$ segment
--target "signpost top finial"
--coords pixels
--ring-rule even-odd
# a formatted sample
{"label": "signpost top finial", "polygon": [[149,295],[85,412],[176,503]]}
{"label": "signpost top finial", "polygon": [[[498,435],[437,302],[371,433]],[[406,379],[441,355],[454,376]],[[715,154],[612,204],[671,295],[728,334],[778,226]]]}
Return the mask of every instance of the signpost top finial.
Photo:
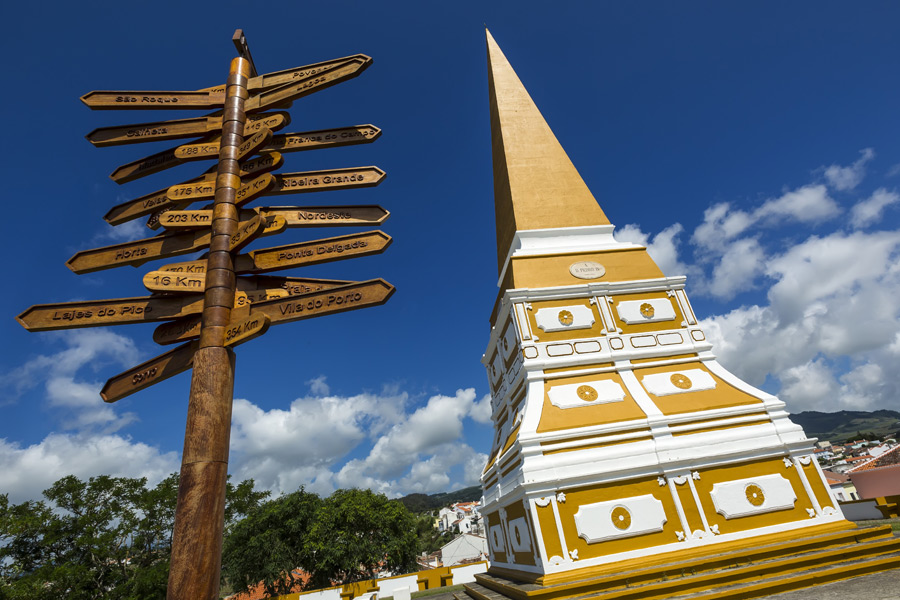
{"label": "signpost top finial", "polygon": [[241,57],[245,59],[250,63],[251,71],[251,77],[256,77],[258,73],[247,43],[246,38],[242,29],[236,29],[233,35],[232,40],[239,55]]}

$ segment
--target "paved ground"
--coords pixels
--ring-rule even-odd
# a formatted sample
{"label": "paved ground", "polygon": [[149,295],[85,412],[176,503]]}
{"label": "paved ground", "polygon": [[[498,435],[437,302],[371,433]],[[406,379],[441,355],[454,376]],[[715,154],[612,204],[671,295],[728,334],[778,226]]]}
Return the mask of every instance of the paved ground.
{"label": "paved ground", "polygon": [[890,571],[822,585],[812,588],[768,596],[765,600],[900,600],[900,568]]}

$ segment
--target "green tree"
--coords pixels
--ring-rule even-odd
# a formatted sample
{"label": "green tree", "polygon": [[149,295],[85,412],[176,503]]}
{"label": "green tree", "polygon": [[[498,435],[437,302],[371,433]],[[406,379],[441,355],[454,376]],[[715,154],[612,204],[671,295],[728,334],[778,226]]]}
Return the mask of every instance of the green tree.
{"label": "green tree", "polygon": [[311,587],[324,587],[332,582],[347,583],[373,578],[381,571],[405,573],[416,569],[417,529],[415,519],[400,502],[390,500],[383,494],[377,494],[369,490],[350,489],[337,491],[324,501],[310,531],[309,542],[313,561],[308,568]]}
{"label": "green tree", "polygon": [[317,495],[306,492],[302,489],[267,502],[250,511],[247,517],[233,526],[224,542],[222,567],[223,575],[235,592],[247,591],[262,580],[268,595],[273,596],[290,593],[297,580],[294,571],[297,567],[305,567],[310,563],[307,541],[311,525],[321,505],[321,500]]}
{"label": "green tree", "polygon": [[[7,496],[0,496],[0,598],[39,600],[64,598],[68,600],[97,599],[145,600],[165,597],[179,475],[173,474],[151,489],[146,488],[146,479],[120,478],[101,476],[82,481],[73,476],[64,477],[44,492],[44,500],[10,505]],[[253,492],[253,482],[249,481],[236,486],[228,484],[227,514],[232,522],[266,497],[267,492]]]}

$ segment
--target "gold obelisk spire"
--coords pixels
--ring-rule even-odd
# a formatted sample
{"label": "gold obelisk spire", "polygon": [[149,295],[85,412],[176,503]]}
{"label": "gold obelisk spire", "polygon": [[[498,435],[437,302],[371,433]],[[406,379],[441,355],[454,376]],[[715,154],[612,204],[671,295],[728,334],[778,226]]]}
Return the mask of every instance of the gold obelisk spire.
{"label": "gold obelisk spire", "polygon": [[610,224],[607,218],[490,33],[486,29],[495,204],[499,267],[502,271],[516,231]]}

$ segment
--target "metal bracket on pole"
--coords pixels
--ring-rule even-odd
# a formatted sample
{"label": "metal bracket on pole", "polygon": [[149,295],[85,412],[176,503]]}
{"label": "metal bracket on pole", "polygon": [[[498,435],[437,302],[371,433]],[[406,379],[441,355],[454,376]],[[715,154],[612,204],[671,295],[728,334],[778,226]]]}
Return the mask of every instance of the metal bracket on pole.
{"label": "metal bracket on pole", "polygon": [[256,77],[258,74],[257,70],[244,34],[242,29],[236,29],[233,35],[232,40],[239,56],[245,59],[250,63],[251,73],[251,77]]}

